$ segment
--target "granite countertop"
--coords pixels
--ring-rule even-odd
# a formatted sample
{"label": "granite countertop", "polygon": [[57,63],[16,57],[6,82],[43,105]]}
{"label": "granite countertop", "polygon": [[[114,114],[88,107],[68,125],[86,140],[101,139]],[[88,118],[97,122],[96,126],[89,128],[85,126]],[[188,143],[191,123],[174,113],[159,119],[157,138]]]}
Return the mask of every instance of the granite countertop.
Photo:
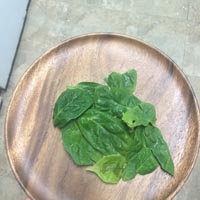
{"label": "granite countertop", "polygon": [[[24,31],[19,48],[14,66],[13,72],[9,83],[7,91],[2,93],[4,103],[0,111],[0,199],[11,200],[15,199],[20,200],[24,200],[26,196],[15,179],[8,164],[4,143],[3,130],[3,126],[8,105],[14,89],[19,79],[32,62],[49,48],[62,41],[72,36],[93,32],[115,32],[125,34],[139,38],[159,48],[170,56],[183,70],[189,79],[196,93],[198,100],[200,100],[200,69],[199,65],[200,61],[200,0],[167,0],[163,1],[155,0],[128,0],[124,1],[110,0],[32,0],[30,6]],[[177,200],[198,200],[200,195],[200,157],[199,155],[195,167],[187,182],[175,198]]]}

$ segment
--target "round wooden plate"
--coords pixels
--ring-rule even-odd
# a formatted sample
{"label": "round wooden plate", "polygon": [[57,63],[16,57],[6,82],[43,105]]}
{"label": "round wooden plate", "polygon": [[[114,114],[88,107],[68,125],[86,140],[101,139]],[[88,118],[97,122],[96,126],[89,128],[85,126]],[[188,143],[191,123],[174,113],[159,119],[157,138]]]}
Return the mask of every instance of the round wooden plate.
{"label": "round wooden plate", "polygon": [[[197,155],[199,144],[199,111],[196,99],[190,85],[183,74],[174,62],[158,50],[140,41],[129,37],[113,34],[91,34],[68,40],[49,51],[37,60],[24,75],[20,81],[15,91],[9,107],[5,124],[5,136],[8,155],[12,169],[17,179],[22,187],[31,198],[37,200],[123,200],[156,200],[171,199],[182,186],[192,169]],[[91,81],[103,83],[103,78],[113,71],[123,72],[133,68],[137,70],[138,78],[136,93],[142,100],[150,102],[156,106],[157,114],[157,124],[161,129],[165,139],[169,146],[175,165],[175,176],[171,177],[159,168],[151,174],[143,176],[137,175],[135,179],[127,182],[120,181],[118,184],[112,185],[103,183],[95,174],[85,171],[85,167],[77,167],[65,151],[62,144],[60,130],[54,127],[52,123],[52,113],[55,101],[62,91],[68,86],[76,84],[82,81]]]}

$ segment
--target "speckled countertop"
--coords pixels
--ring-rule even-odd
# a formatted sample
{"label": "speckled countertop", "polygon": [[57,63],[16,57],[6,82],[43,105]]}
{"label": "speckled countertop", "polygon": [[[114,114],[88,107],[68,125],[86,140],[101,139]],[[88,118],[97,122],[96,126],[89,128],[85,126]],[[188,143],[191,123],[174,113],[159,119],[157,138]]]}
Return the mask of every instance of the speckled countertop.
{"label": "speckled countertop", "polygon": [[[62,41],[72,36],[78,35],[91,32],[115,32],[125,34],[139,38],[159,48],[170,56],[182,69],[188,77],[196,93],[198,100],[200,100],[200,6],[200,0],[126,0],[122,1],[114,0],[32,0],[30,6],[28,16],[12,74],[7,91],[2,94],[4,102],[0,112],[0,199],[5,200],[24,200],[26,196],[15,179],[8,164],[4,145],[3,126],[7,108],[14,89],[19,79],[32,62],[49,48]],[[194,169],[188,180],[182,189],[175,198],[175,200],[200,200],[200,155]]]}

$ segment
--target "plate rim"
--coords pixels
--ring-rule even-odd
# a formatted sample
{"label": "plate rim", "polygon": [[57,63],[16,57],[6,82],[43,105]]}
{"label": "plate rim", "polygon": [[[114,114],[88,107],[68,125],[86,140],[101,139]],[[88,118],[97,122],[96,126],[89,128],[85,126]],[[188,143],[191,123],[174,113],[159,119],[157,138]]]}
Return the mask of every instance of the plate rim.
{"label": "plate rim", "polygon": [[26,187],[24,185],[15,169],[11,156],[9,149],[8,140],[8,136],[7,127],[9,115],[11,108],[12,103],[18,90],[18,88],[20,84],[31,70],[37,62],[38,62],[44,57],[59,47],[75,40],[93,36],[110,36],[119,37],[121,38],[133,40],[142,44],[154,50],[159,53],[166,58],[166,59],[171,61],[176,69],[177,69],[182,77],[186,82],[192,94],[194,102],[196,112],[197,116],[198,125],[197,142],[194,155],[193,157],[192,164],[189,168],[186,174],[185,178],[182,179],[176,189],[166,197],[168,198],[166,199],[171,200],[179,192],[188,179],[196,163],[198,154],[199,154],[200,140],[200,106],[193,88],[189,80],[186,75],[181,68],[177,65],[175,61],[171,58],[164,52],[157,47],[143,40],[136,37],[114,32],[94,32],[90,33],[82,34],[70,37],[58,43],[47,50],[34,60],[25,71],[17,82],[13,92],[11,94],[11,98],[10,98],[5,118],[4,125],[4,141],[6,152],[7,158],[9,162],[10,167],[15,178],[22,189],[28,197],[32,200],[36,200]]}

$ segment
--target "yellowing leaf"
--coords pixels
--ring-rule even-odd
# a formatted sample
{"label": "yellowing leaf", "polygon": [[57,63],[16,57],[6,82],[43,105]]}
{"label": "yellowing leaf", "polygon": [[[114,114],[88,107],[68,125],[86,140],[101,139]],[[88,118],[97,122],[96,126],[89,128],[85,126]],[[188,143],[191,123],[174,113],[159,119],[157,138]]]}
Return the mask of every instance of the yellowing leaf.
{"label": "yellowing leaf", "polygon": [[155,109],[153,105],[149,103],[140,103],[139,105],[132,108],[129,108],[123,115],[122,119],[129,127],[133,128],[139,126],[147,126],[149,124],[154,124],[156,120],[156,113]]}
{"label": "yellowing leaf", "polygon": [[122,156],[119,154],[112,154],[114,155],[110,155],[102,157],[95,165],[87,169],[89,171],[96,173],[99,177],[103,181],[107,183],[113,183],[111,184],[117,183],[120,179],[124,169],[126,165],[126,159]]}

